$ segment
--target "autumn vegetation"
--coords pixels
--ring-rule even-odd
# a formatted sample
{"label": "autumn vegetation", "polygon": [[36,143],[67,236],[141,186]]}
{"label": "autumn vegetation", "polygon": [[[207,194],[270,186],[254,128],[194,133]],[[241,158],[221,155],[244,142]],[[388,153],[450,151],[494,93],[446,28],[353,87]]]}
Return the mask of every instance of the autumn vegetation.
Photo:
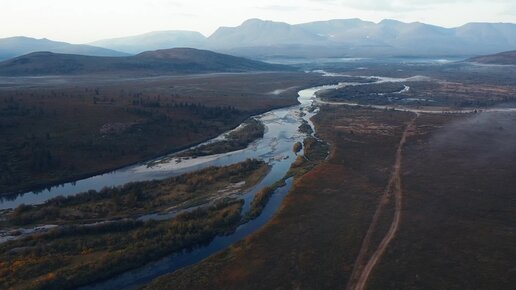
{"label": "autumn vegetation", "polygon": [[74,289],[80,286],[105,279],[183,249],[190,249],[208,242],[217,235],[226,234],[234,230],[240,221],[242,201],[222,201],[209,208],[204,208],[181,214],[171,221],[115,221],[88,226],[74,225],[61,227],[47,234],[34,236],[0,245],[0,287],[4,289]]}
{"label": "autumn vegetation", "polygon": [[[83,76],[52,78],[17,78],[14,82],[0,87],[0,136],[0,194],[7,195],[30,190],[40,190],[49,186],[86,177],[184,149],[208,140],[236,127],[251,116],[276,108],[297,104],[297,87],[306,87],[326,82],[325,78],[313,74],[295,73],[253,73],[246,74],[178,76],[167,76],[143,78],[124,78],[112,76]],[[269,92],[286,87],[293,87],[277,95]],[[254,134],[259,135],[258,129]]]}
{"label": "autumn vegetation", "polygon": [[253,142],[264,136],[265,126],[259,121],[253,118],[251,118],[242,124],[242,127],[234,130],[227,134],[225,139],[211,143],[202,145],[196,147],[185,151],[180,152],[175,156],[192,157],[197,157],[224,153],[244,149]]}
{"label": "autumn vegetation", "polygon": [[0,222],[3,226],[11,227],[44,224],[63,224],[92,223],[101,221],[135,217],[154,212],[165,212],[173,209],[177,210],[207,203],[213,200],[224,198],[220,193],[233,184],[244,183],[236,189],[242,192],[250,188],[260,181],[269,170],[269,166],[263,162],[255,160],[245,160],[247,161],[224,167],[211,167],[203,170],[165,179],[166,180],[136,182],[117,187],[108,188],[98,191],[93,190],[68,197],[57,197],[49,200],[43,204],[34,206],[20,205],[7,215],[5,220]]}

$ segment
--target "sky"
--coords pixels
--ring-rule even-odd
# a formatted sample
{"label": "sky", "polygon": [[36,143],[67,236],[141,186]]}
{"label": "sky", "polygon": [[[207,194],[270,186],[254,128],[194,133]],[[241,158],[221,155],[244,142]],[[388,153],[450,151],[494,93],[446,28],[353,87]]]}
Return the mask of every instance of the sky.
{"label": "sky", "polygon": [[208,36],[221,26],[237,26],[249,18],[288,22],[292,24],[321,20],[355,18],[377,22],[387,18],[408,22],[416,21],[448,27],[455,27],[470,22],[507,22],[516,23],[516,0],[354,0],[219,0],[213,1],[201,0],[14,0],[0,0],[0,38],[15,36],[26,36],[38,38],[46,38],[74,43],[86,43],[100,39],[134,35],[152,31],[169,30],[191,30],[198,31]]}

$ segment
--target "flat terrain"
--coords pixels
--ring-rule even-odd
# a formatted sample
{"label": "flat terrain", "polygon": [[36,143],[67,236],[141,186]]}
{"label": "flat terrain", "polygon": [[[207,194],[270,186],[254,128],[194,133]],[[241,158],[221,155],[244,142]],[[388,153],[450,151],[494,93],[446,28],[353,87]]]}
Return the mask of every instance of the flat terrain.
{"label": "flat terrain", "polygon": [[490,113],[465,116],[446,117],[422,115],[416,122],[416,132],[407,139],[402,175],[404,194],[403,219],[399,233],[376,270],[373,274],[369,289],[512,289],[516,283],[515,266],[516,249],[514,245],[516,238],[516,213],[514,209],[516,180],[516,139],[515,128],[516,114]]}
{"label": "flat terrain", "polygon": [[43,188],[49,185],[102,172],[178,150],[209,139],[237,126],[250,116],[276,108],[296,104],[297,88],[332,81],[315,74],[293,73],[252,73],[248,74],[211,74],[207,75],[131,78],[89,76],[77,77],[0,78],[0,160],[0,194]]}
{"label": "flat terrain", "polygon": [[[276,217],[258,233],[222,252],[198,264],[156,279],[147,289],[166,289],[172,286],[177,289],[293,289],[510,289],[514,284],[515,233],[514,188],[516,156],[514,127],[516,115],[511,113],[445,114],[422,114],[415,119],[415,113],[340,107],[324,107],[315,119],[319,134],[332,145],[332,155],[328,161],[320,165],[298,180]],[[358,266],[356,284],[350,278]],[[373,218],[380,205],[382,209],[375,223]],[[403,131],[407,139],[401,143]]]}
{"label": "flat terrain", "polygon": [[[269,223],[254,234],[203,261],[158,278],[147,285],[147,289],[510,289],[515,285],[516,235],[514,190],[516,181],[516,113],[475,111],[470,108],[515,107],[516,69],[455,63],[444,65],[436,64],[354,63],[326,64],[325,69],[352,75],[379,75],[404,78],[420,75],[425,77],[401,82],[391,81],[335,91],[330,97],[333,103],[320,103],[320,112],[313,118],[317,138],[308,138],[291,148],[295,152],[304,149],[305,154],[297,156],[287,176],[294,176],[294,184],[279,210]],[[0,170],[0,192],[17,191],[111,169],[195,144],[235,127],[253,115],[275,108],[295,104],[299,88],[354,79],[349,77],[324,77],[319,74],[289,73],[251,73],[106,79],[93,77],[0,78],[0,132],[7,137],[0,140]],[[224,189],[242,183],[252,185],[262,178],[269,168],[263,163],[247,161],[247,165],[214,168],[167,180],[138,183],[64,199],[59,197],[41,206],[23,206],[3,213],[2,225],[11,228],[53,223],[57,229],[0,244],[0,276],[4,287],[31,288],[71,288],[107,278],[181,249],[195,247],[232,231],[240,224],[258,216],[274,192],[268,186],[255,195],[246,214],[242,212],[242,202],[226,198]],[[221,203],[166,221],[136,221],[137,216],[183,205],[209,204],[219,198]],[[263,129],[253,125],[249,130],[240,132],[236,144],[220,143],[201,149],[200,155],[240,148],[263,134]],[[368,104],[386,103],[407,107],[413,112],[367,108]],[[117,222],[96,225],[94,232],[81,224],[121,218]],[[345,106],[338,101],[356,102],[365,106]],[[309,132],[311,128],[305,122],[299,130]],[[457,111],[442,114],[440,109]]]}

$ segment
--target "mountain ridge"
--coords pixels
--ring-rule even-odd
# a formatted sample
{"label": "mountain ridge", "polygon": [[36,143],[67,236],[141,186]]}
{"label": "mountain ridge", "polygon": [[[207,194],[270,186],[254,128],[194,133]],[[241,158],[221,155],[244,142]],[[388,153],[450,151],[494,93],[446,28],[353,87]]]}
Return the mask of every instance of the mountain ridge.
{"label": "mountain ridge", "polygon": [[16,37],[0,38],[0,60],[7,59],[39,51],[51,51],[57,53],[64,53],[88,55],[99,56],[126,56],[129,54],[109,49],[83,44],[72,44],[65,42],[55,41],[45,38],[38,39],[24,36],[14,36]]}
{"label": "mountain ridge", "polygon": [[[208,37],[198,38],[198,47],[253,58],[263,58],[279,56],[312,57],[377,57],[400,56],[470,56],[487,54],[509,50],[516,48],[516,24],[510,23],[500,23],[474,22],[451,28],[447,28],[420,22],[404,22],[393,19],[385,19],[377,23],[356,18],[346,19],[334,19],[296,24],[252,18],[245,21],[240,25],[233,27],[220,27]],[[109,48],[117,48],[109,45],[109,41],[103,43]]]}
{"label": "mountain ridge", "polygon": [[[173,30],[157,31],[131,36],[100,40],[84,45],[71,45],[75,50],[61,48],[29,45],[25,52],[14,54],[16,56],[35,51],[47,51],[87,55],[117,56],[140,53],[144,51],[182,47],[189,47],[212,50],[217,52],[257,59],[265,59],[273,57],[303,57],[307,58],[328,57],[395,57],[399,56],[420,57],[444,57],[455,56],[467,58],[472,56],[485,55],[516,49],[516,24],[509,23],[472,22],[456,27],[449,28],[418,22],[404,22],[392,19],[385,19],[379,22],[365,21],[357,18],[343,19],[334,19],[296,24],[252,18],[235,27],[220,27],[208,37],[198,32],[185,30]],[[5,39],[0,39],[0,60],[7,47]],[[90,51],[97,46],[108,51]],[[41,44],[50,40],[40,39]],[[8,57],[14,57],[12,52]],[[4,58],[9,54],[4,53]],[[54,43],[67,44],[61,42]]]}

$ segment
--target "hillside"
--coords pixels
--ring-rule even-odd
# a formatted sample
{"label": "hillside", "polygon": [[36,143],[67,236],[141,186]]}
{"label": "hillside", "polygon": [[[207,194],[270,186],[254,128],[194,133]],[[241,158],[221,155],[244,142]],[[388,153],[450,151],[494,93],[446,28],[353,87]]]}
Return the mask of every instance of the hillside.
{"label": "hillside", "polygon": [[6,38],[0,39],[0,60],[12,58],[34,52],[43,51],[47,51],[55,53],[76,54],[80,55],[103,56],[127,56],[128,54],[113,50],[89,45],[70,44],[70,43],[54,41],[46,39],[37,39],[26,37],[10,37]]}
{"label": "hillside", "polygon": [[190,47],[201,48],[205,46],[206,38],[201,33],[192,31],[181,31],[176,30],[172,31],[156,31],[134,36],[100,40],[90,43],[92,45],[116,50],[134,54],[144,51],[173,48],[178,47]]}
{"label": "hillside", "polygon": [[67,54],[60,54],[48,52],[41,52],[33,53],[5,61],[0,63],[0,75],[7,76],[40,75],[83,74],[99,73],[106,74],[148,74],[183,73],[231,72],[258,71],[266,71],[289,70],[287,66],[274,65],[238,57],[216,53],[210,51],[187,48],[174,48],[174,49],[151,51],[142,53],[135,56],[121,57],[101,57]]}
{"label": "hillside", "polygon": [[467,61],[485,64],[509,65],[516,65],[516,50],[512,51],[509,51],[495,54],[491,55],[480,56],[468,59]]}

